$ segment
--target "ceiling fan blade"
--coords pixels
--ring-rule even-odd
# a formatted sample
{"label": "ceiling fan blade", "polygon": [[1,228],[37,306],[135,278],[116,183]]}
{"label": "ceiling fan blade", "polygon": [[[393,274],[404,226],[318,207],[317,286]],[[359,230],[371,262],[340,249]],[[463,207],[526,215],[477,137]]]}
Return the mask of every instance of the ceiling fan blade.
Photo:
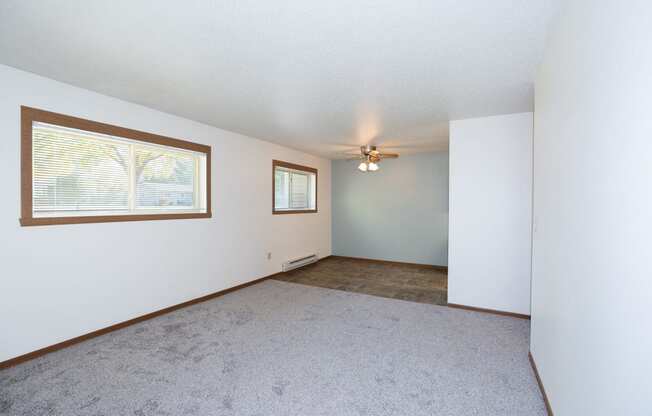
{"label": "ceiling fan blade", "polygon": [[399,156],[399,154],[393,153],[382,153],[381,152],[380,157],[384,159],[385,158],[398,158]]}

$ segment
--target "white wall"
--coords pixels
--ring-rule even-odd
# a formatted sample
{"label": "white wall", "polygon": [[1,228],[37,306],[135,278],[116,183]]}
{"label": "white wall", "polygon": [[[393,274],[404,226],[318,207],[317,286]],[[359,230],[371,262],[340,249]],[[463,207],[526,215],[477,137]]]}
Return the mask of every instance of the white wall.
{"label": "white wall", "polygon": [[524,314],[530,314],[531,230],[532,126],[533,113],[521,113],[508,115],[452,121],[450,125],[449,291],[447,300],[452,303]]}
{"label": "white wall", "polygon": [[[0,209],[0,361],[156,310],[280,271],[281,261],[310,252],[331,255],[330,161],[97,94],[0,65],[0,177],[3,199]],[[25,105],[205,144],[212,146],[212,190],[213,218],[184,220],[22,227],[18,223],[20,208],[20,105]],[[272,158],[319,168],[319,214],[271,215],[271,170]],[[271,262],[266,259],[267,251],[273,252]]]}
{"label": "white wall", "polygon": [[340,160],[333,162],[332,172],[333,204],[333,253],[337,255],[443,266],[447,265],[448,250],[448,152],[432,152],[401,156],[397,159],[389,159],[380,163],[379,171],[363,173],[357,170],[358,161]]}
{"label": "white wall", "polygon": [[545,56],[536,81],[534,157],[534,221],[531,349],[556,416],[577,415],[649,415],[652,410],[652,261],[652,24],[652,1],[569,1],[552,27]]}

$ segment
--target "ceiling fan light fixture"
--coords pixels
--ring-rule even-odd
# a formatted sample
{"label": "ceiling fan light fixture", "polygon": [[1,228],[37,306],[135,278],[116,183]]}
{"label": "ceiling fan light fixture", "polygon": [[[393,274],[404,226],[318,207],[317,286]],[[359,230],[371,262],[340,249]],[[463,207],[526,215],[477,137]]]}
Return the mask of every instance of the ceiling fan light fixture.
{"label": "ceiling fan light fixture", "polygon": [[395,153],[384,153],[378,150],[375,145],[360,146],[360,155],[357,157],[349,157],[348,160],[355,159],[360,161],[358,166],[358,170],[362,172],[374,172],[379,170],[380,168],[379,162],[385,158],[397,158],[399,155]]}

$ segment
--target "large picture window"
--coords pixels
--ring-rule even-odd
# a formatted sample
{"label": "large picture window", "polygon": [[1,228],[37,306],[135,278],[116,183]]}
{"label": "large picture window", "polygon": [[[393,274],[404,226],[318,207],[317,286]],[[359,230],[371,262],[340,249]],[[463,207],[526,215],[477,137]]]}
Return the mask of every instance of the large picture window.
{"label": "large picture window", "polygon": [[273,162],[273,214],[306,213],[312,213],[317,212],[317,169],[275,160]]}
{"label": "large picture window", "polygon": [[52,224],[210,217],[210,147],[193,143],[34,109],[22,106],[22,225],[45,225]]}

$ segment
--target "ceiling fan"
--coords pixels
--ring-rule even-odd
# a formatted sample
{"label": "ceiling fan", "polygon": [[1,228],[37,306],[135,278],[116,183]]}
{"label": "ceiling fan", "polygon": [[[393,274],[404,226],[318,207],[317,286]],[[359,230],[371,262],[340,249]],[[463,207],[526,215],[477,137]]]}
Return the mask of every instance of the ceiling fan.
{"label": "ceiling fan", "polygon": [[382,159],[389,158],[397,158],[400,156],[395,153],[384,153],[378,150],[375,145],[365,145],[360,147],[360,156],[349,158],[352,160],[359,159],[361,162],[358,167],[359,170],[363,172],[372,172],[376,171],[380,168],[378,164]]}

